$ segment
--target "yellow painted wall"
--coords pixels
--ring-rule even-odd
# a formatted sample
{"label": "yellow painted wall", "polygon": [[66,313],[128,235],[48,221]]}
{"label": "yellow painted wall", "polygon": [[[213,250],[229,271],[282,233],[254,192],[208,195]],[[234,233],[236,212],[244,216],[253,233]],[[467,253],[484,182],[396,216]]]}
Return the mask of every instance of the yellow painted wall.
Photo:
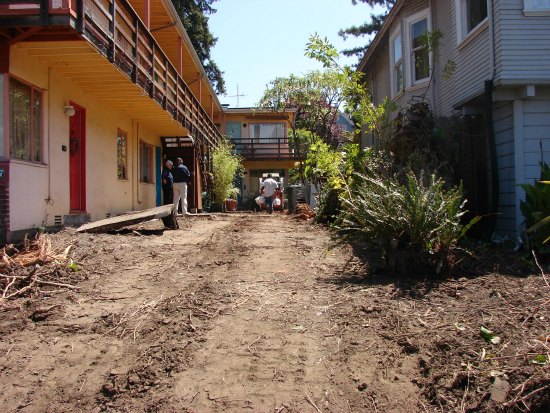
{"label": "yellow painted wall", "polygon": [[[66,78],[54,69],[50,69],[15,46],[10,51],[10,73],[35,86],[44,90],[43,109],[43,164],[39,165],[13,160],[10,167],[10,220],[11,232],[46,225],[53,225],[55,215],[69,215],[70,198],[69,181],[69,151],[62,151],[62,145],[69,146],[69,119],[64,113],[64,106],[72,101],[86,109],[86,206],[92,220],[104,219],[108,214],[116,215],[124,212],[154,207],[156,202],[156,184],[138,184],[138,163],[139,138],[153,145],[160,146],[160,137],[152,131],[132,120],[128,116],[109,107]],[[128,180],[117,180],[116,141],[118,127],[128,133]]]}

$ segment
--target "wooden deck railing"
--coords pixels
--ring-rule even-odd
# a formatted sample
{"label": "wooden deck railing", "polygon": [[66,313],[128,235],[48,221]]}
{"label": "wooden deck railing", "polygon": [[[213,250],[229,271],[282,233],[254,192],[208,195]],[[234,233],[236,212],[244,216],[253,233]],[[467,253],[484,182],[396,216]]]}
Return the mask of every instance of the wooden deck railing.
{"label": "wooden deck railing", "polygon": [[295,152],[289,144],[288,139],[283,137],[284,138],[269,138],[265,139],[249,138],[231,138],[231,141],[234,145],[235,153],[241,156],[246,160],[287,160],[296,158]]}
{"label": "wooden deck railing", "polygon": [[214,146],[221,137],[220,132],[170,61],[127,0],[12,0],[0,2],[0,16],[44,15],[43,21],[48,22],[47,15],[69,14],[75,17],[77,31],[91,42],[112,63],[118,67],[176,120],[189,130],[199,143],[205,141]]}

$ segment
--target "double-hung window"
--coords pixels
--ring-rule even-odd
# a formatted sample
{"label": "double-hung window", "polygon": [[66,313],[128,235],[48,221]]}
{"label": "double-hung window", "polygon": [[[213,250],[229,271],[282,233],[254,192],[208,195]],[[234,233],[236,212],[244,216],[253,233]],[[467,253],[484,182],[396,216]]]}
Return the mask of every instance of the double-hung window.
{"label": "double-hung window", "polygon": [[117,173],[118,179],[123,180],[127,180],[127,133],[120,129],[118,129],[117,136]]}
{"label": "double-hung window", "polygon": [[461,42],[473,32],[477,31],[487,20],[488,15],[487,0],[455,0],[457,21],[457,40],[459,44]]}
{"label": "double-hung window", "polygon": [[428,10],[416,14],[407,19],[408,45],[408,54],[410,73],[410,87],[428,81],[430,74],[430,52],[427,43],[427,36],[430,29]]}
{"label": "double-hung window", "polygon": [[140,169],[139,167],[140,175],[140,182],[147,183],[154,183],[153,174],[153,146],[143,141],[140,141]]}
{"label": "double-hung window", "polygon": [[10,78],[9,83],[9,119],[10,141],[10,157],[13,159],[19,159],[34,162],[42,162],[42,112],[43,108],[42,97],[42,91],[28,84],[22,82],[14,78]]}
{"label": "double-hung window", "polygon": [[526,16],[550,16],[550,0],[524,0],[524,7],[523,11]]}
{"label": "double-hung window", "polygon": [[404,88],[404,70],[403,59],[402,42],[401,27],[399,26],[392,34],[390,37],[390,56],[391,78],[392,97],[400,93]]}

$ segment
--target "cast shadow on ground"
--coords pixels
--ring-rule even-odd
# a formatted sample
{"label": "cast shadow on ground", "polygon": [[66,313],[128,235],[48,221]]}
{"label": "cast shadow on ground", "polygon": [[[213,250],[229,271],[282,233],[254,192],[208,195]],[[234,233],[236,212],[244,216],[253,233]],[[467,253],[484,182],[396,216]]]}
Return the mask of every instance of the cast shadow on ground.
{"label": "cast shadow on ground", "polygon": [[114,235],[121,235],[142,236],[163,236],[165,229],[135,229],[123,228],[123,229],[108,231],[104,233]]}
{"label": "cast shadow on ground", "polygon": [[437,275],[431,268],[416,268],[411,271],[404,272],[394,269],[389,271],[387,262],[380,252],[364,246],[357,245],[352,246],[353,254],[343,267],[335,273],[322,277],[318,281],[329,284],[336,285],[340,288],[347,288],[351,287],[366,288],[380,286],[394,288],[396,296],[416,298],[421,298],[442,283],[462,278],[474,278],[495,273],[511,277],[523,277],[540,273],[534,261],[526,252],[515,252],[511,249],[492,246],[480,248],[473,251],[468,251],[464,249],[458,250],[452,258],[452,268],[444,268],[442,272]]}

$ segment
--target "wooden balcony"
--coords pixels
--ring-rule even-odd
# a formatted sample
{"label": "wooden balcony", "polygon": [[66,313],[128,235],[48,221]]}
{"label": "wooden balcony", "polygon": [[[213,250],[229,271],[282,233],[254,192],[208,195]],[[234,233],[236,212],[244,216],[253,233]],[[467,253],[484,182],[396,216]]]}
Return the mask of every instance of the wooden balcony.
{"label": "wooden balcony", "polygon": [[[193,135],[198,143],[207,143],[214,146],[221,137],[220,132],[176,69],[170,61],[127,0],[9,0],[0,2],[0,34],[9,38],[8,43],[42,41],[69,40],[84,39],[122,73],[128,81],[136,85],[161,108]],[[98,80],[101,81],[101,75],[97,74]]]}
{"label": "wooden balcony", "polygon": [[294,151],[289,144],[288,138],[284,137],[282,138],[271,138],[265,139],[249,138],[231,139],[231,141],[234,145],[236,154],[240,155],[245,160],[251,161],[258,160],[292,160],[297,159]]}

